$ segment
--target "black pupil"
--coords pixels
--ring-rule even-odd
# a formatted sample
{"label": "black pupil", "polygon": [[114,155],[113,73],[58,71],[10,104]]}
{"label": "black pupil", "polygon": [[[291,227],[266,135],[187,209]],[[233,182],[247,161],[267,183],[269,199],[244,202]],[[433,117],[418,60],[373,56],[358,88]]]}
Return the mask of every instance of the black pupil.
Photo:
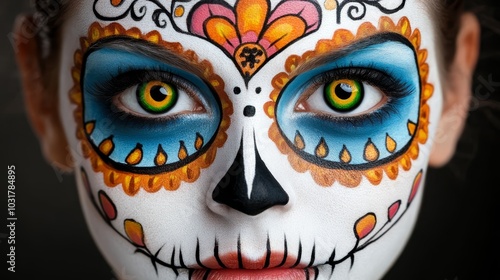
{"label": "black pupil", "polygon": [[352,94],[352,89],[350,85],[343,83],[339,84],[338,84],[335,89],[335,93],[338,97],[339,98],[344,100],[349,99]]}
{"label": "black pupil", "polygon": [[163,101],[167,96],[166,91],[162,86],[156,85],[151,88],[151,98],[156,101],[159,102]]}

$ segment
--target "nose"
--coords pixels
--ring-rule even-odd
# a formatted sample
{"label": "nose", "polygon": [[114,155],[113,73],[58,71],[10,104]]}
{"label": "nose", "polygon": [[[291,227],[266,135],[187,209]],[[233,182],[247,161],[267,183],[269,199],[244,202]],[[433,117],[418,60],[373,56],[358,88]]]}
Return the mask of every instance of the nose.
{"label": "nose", "polygon": [[255,138],[253,135],[251,143],[254,149],[243,148],[243,138],[238,153],[231,167],[218,184],[212,193],[212,199],[217,202],[228,206],[247,215],[255,216],[274,206],[287,204],[289,200],[288,194],[283,189],[271,173],[262,159],[255,144]]}

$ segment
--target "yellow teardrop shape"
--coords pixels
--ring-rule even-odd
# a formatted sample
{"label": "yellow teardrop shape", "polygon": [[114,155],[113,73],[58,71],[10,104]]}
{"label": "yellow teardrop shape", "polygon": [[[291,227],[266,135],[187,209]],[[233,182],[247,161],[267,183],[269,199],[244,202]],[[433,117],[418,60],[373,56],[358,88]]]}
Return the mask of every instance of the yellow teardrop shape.
{"label": "yellow teardrop shape", "polygon": [[201,135],[197,133],[197,136],[195,142],[195,146],[196,150],[197,150],[201,149],[204,143],[204,141]]}
{"label": "yellow teardrop shape", "polygon": [[114,144],[112,140],[112,138],[113,136],[110,137],[102,141],[99,146],[99,149],[104,155],[109,156],[112,152],[114,149]]}
{"label": "yellow teardrop shape", "polygon": [[352,158],[350,153],[344,144],[342,151],[340,153],[340,160],[344,163],[348,163],[350,162]]}
{"label": "yellow teardrop shape", "polygon": [[92,134],[93,131],[95,127],[95,121],[90,121],[85,124],[85,130],[87,134],[88,135]]}
{"label": "yellow teardrop shape", "polygon": [[142,146],[141,144],[137,144],[137,145],[129,154],[126,159],[126,163],[127,163],[130,165],[135,165],[141,162],[143,155]]}
{"label": "yellow teardrop shape", "polygon": [[324,139],[325,138],[321,138],[320,142],[319,143],[316,148],[315,152],[317,157],[321,158],[325,158],[328,154],[329,152],[329,148]]}
{"label": "yellow teardrop shape", "polygon": [[415,132],[416,128],[416,124],[409,120],[408,119],[408,123],[407,125],[409,134],[411,135],[409,136],[413,136]]}
{"label": "yellow teardrop shape", "polygon": [[178,158],[181,160],[184,160],[188,155],[187,150],[185,146],[183,141],[180,141],[180,146],[178,154]]}
{"label": "yellow teardrop shape", "polygon": [[373,143],[369,137],[368,141],[365,146],[364,157],[365,160],[371,162],[377,160],[379,157],[379,152],[377,148]]}
{"label": "yellow teardrop shape", "polygon": [[294,143],[295,145],[298,149],[303,150],[305,147],[304,139],[303,138],[299,131],[296,131],[296,134],[294,139]]}
{"label": "yellow teardrop shape", "polygon": [[391,138],[387,133],[386,136],[386,147],[388,152],[392,153],[396,150],[397,144],[393,138]]}
{"label": "yellow teardrop shape", "polygon": [[166,153],[163,149],[161,145],[159,145],[158,148],[157,154],[155,158],[155,165],[158,166],[164,165],[167,161],[168,157]]}

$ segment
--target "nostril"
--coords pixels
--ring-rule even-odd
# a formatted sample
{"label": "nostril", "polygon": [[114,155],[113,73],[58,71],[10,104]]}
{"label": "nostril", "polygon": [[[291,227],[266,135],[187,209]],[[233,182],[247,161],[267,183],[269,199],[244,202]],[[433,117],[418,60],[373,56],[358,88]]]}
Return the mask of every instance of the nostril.
{"label": "nostril", "polygon": [[244,116],[249,117],[253,117],[255,114],[256,110],[254,106],[249,105],[245,107],[243,111]]}

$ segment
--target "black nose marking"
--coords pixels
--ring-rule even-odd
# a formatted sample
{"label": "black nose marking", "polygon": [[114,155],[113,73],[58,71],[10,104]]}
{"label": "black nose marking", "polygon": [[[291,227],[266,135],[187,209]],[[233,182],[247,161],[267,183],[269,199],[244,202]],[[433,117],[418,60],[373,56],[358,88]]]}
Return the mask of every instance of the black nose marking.
{"label": "black nose marking", "polygon": [[215,188],[211,196],[216,202],[230,206],[232,208],[248,215],[255,216],[272,207],[278,205],[286,205],[289,200],[288,194],[283,189],[270,172],[261,158],[255,145],[255,176],[253,179],[251,196],[250,194],[250,199],[247,194],[248,190],[245,175],[245,168],[243,159],[245,155],[243,153],[243,143],[241,143],[238,154],[231,167]]}

